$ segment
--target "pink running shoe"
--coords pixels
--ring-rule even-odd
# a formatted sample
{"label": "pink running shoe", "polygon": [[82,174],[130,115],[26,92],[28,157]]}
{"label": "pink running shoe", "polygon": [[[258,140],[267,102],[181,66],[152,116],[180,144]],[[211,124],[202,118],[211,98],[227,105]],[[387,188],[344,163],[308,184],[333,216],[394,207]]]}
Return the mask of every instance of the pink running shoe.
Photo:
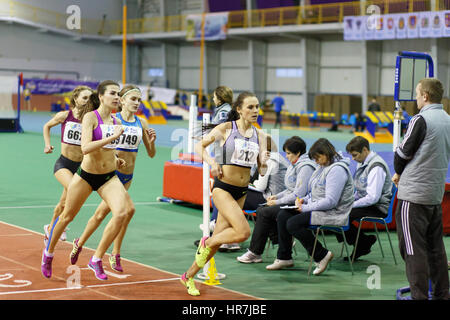
{"label": "pink running shoe", "polygon": [[75,238],[73,242],[73,249],[71,252],[70,256],[70,260],[72,265],[75,265],[78,259],[78,257],[82,250],[82,247],[79,247],[78,244],[79,238]]}
{"label": "pink running shoe", "polygon": [[116,254],[118,255],[111,255],[109,258],[110,265],[112,269],[118,272],[123,272],[123,269],[120,262],[120,254]]}
{"label": "pink running shoe", "polygon": [[41,271],[45,278],[50,278],[52,274],[52,263],[53,257],[48,256],[45,254],[45,250],[44,249],[42,256]]}
{"label": "pink running shoe", "polygon": [[91,257],[88,267],[95,272],[95,275],[97,279],[102,280],[107,280],[108,278],[104,271],[101,260],[97,262],[93,262]]}

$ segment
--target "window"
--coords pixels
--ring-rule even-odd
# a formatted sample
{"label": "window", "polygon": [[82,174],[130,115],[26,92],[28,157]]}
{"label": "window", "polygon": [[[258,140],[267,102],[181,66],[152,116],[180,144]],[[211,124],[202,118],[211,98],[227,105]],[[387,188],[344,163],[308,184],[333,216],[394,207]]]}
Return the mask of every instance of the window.
{"label": "window", "polygon": [[151,77],[163,77],[164,75],[164,69],[160,68],[150,68],[148,71],[148,76]]}
{"label": "window", "polygon": [[276,77],[281,78],[299,78],[303,77],[303,72],[302,68],[276,68]]}

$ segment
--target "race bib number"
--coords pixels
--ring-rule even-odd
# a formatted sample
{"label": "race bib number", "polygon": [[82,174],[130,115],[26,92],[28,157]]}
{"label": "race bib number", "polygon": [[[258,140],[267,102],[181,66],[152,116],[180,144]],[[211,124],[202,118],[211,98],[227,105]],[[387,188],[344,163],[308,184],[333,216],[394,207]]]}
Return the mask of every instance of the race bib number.
{"label": "race bib number", "polygon": [[242,166],[251,167],[257,163],[257,157],[259,153],[259,144],[241,139],[235,139],[235,148],[233,154],[231,158],[231,163]]}
{"label": "race bib number", "polygon": [[[114,135],[114,131],[115,125],[101,124],[100,123],[100,127],[102,132],[102,139],[104,139]],[[110,149],[116,149],[118,144],[119,144],[120,138],[121,137],[119,137],[103,147],[103,148]]]}
{"label": "race bib number", "polygon": [[70,121],[65,124],[65,129],[63,135],[63,142],[69,144],[77,145],[81,145],[81,131],[82,133],[81,125],[80,123],[72,122]]}
{"label": "race bib number", "polygon": [[[124,126],[124,132],[118,138],[114,140],[103,148],[114,149],[118,148],[130,150],[137,149],[141,141],[142,137],[142,130],[140,127]],[[103,136],[101,138],[106,138],[114,134],[114,125],[108,125],[102,124],[101,127]]]}

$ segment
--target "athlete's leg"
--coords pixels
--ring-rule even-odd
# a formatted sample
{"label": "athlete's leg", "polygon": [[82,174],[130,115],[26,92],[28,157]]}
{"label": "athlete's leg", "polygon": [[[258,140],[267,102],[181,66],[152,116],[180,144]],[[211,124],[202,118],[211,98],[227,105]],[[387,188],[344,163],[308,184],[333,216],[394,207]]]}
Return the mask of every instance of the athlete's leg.
{"label": "athlete's leg", "polygon": [[134,214],[135,208],[133,203],[128,193],[118,178],[116,176],[99,188],[98,193],[106,203],[111,210],[113,216],[106,226],[101,240],[95,253],[96,258],[102,258],[108,248],[117,236],[128,216]]}
{"label": "athlete's leg", "polygon": [[[127,228],[131,220],[134,215],[135,210],[131,210],[133,211],[130,211],[122,225],[121,229],[114,241],[114,246],[112,252],[113,255],[117,255],[121,253],[120,252],[123,240],[124,239]],[[126,190],[129,190],[131,184],[131,180],[124,185],[124,186]],[[129,205],[134,207],[134,204],[131,202]]]}
{"label": "athlete's leg", "polygon": [[56,244],[62,233],[70,222],[72,221],[79,211],[84,203],[91,193],[92,189],[90,185],[83,179],[78,175],[74,175],[69,185],[67,193],[66,202],[64,210],[58,219],[58,221],[52,231],[49,243],[47,249],[48,253],[53,253]]}
{"label": "athlete's leg", "polygon": [[109,207],[103,199],[97,208],[94,214],[89,220],[83,232],[83,233],[78,240],[78,246],[81,247],[83,246],[93,233],[100,225],[104,219],[108,214],[110,212],[110,208]]}
{"label": "athlete's leg", "polygon": [[[246,219],[242,212],[242,209],[245,201],[245,197],[243,197],[237,201],[233,199],[229,193],[216,187],[213,191],[213,200],[218,209],[218,217],[214,231],[212,236],[205,241],[205,246],[211,249],[206,261],[209,261],[214,255],[222,244],[229,243],[244,242],[250,235],[250,228]],[[190,278],[194,276],[201,268],[195,260],[187,272],[187,277]]]}
{"label": "athlete's leg", "polygon": [[[55,177],[57,180],[63,187],[64,188],[59,201],[54,210],[52,219],[49,225],[49,229],[52,229],[51,228],[58,217],[60,216],[64,209],[67,191],[67,189],[73,177],[73,175],[71,171],[65,168],[62,168],[55,172]],[[50,230],[47,231],[50,232]]]}

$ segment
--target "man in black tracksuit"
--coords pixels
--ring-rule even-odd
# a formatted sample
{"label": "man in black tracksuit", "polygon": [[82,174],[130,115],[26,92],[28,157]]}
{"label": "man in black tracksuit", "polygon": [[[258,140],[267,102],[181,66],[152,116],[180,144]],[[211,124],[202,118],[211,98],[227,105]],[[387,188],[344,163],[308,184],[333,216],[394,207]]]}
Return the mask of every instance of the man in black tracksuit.
{"label": "man in black tracksuit", "polygon": [[445,187],[445,179],[450,159],[450,117],[443,109],[441,102],[443,91],[443,87],[440,80],[428,78],[420,81],[416,88],[416,97],[419,113],[411,119],[408,129],[401,144],[395,152],[394,163],[395,173],[392,180],[398,187],[398,204],[396,212],[396,222],[400,251],[406,266],[406,273],[410,286],[412,299],[428,299],[429,279],[431,279],[433,299],[449,299],[449,279],[447,267],[447,258],[443,238],[442,211],[441,203],[443,198]]}

